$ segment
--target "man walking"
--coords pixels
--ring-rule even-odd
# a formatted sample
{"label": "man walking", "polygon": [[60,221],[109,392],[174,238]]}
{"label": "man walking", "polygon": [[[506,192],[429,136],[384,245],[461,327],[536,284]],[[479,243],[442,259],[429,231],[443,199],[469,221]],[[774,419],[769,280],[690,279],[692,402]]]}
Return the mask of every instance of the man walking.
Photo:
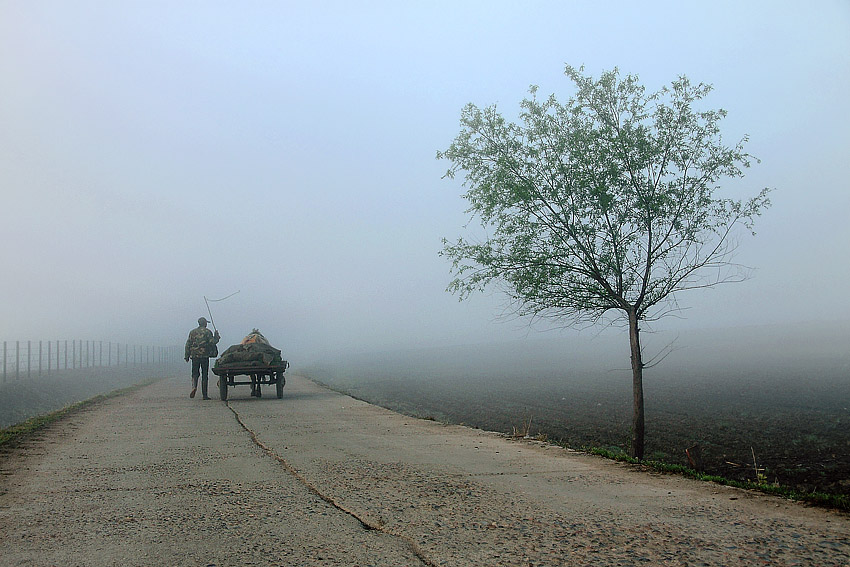
{"label": "man walking", "polygon": [[199,326],[190,331],[185,347],[185,354],[184,358],[187,363],[192,358],[192,389],[190,393],[190,398],[194,398],[197,388],[198,378],[202,377],[202,395],[204,400],[209,400],[208,391],[209,358],[217,355],[217,349],[216,345],[221,338],[217,329],[214,335],[207,327],[207,320],[202,316],[198,321]]}

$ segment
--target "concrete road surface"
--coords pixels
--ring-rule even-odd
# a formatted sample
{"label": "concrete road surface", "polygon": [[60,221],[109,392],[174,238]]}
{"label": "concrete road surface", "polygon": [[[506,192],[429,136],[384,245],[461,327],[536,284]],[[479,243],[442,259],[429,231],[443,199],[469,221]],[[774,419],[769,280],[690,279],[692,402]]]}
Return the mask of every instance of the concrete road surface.
{"label": "concrete road surface", "polygon": [[850,516],[736,489],[639,471],[632,467],[530,441],[509,439],[497,434],[409,418],[330,391],[291,375],[280,401],[268,387],[261,399],[250,397],[247,385],[231,389],[228,403],[220,402],[212,386],[213,400],[189,399],[188,377],[174,378],[92,407],[61,422],[0,457],[0,565],[65,566],[199,565],[204,566],[282,565],[410,566],[703,565],[850,565]]}

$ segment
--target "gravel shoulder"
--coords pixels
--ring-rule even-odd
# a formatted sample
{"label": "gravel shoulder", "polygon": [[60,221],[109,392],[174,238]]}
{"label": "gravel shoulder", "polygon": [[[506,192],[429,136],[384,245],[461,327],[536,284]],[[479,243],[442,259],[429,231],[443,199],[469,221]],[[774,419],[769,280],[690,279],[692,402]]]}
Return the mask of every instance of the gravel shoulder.
{"label": "gravel shoulder", "polygon": [[172,378],[99,404],[58,423],[0,457],[0,565],[525,565],[850,565],[850,516],[772,497],[671,476],[649,474],[628,466],[530,441],[509,439],[494,433],[411,418],[335,393],[297,376],[290,376],[281,401],[267,388],[262,399],[250,398],[247,385],[232,389],[228,403],[188,398],[188,378]]}

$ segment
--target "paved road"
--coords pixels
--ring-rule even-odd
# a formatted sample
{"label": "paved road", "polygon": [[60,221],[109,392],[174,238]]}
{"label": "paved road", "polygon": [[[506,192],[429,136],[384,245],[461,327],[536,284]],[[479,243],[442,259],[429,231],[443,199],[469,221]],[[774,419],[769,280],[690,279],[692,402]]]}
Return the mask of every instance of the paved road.
{"label": "paved road", "polygon": [[408,418],[329,391],[303,379],[290,376],[283,399],[249,397],[247,385],[232,390],[229,403],[188,399],[188,379],[171,379],[82,411],[0,458],[0,565],[214,565],[485,566],[508,565],[850,565],[850,520],[848,516],[730,488],[637,471],[631,467],[529,441],[510,440],[496,434]]}

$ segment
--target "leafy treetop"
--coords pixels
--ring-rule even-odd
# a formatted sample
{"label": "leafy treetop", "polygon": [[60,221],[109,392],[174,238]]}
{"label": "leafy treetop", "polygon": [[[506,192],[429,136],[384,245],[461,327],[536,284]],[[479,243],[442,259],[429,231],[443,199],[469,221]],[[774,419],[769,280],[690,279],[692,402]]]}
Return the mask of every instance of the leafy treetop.
{"label": "leafy treetop", "polygon": [[438,158],[449,160],[448,178],[463,171],[470,211],[491,234],[482,242],[444,241],[443,255],[451,259],[456,277],[448,288],[463,298],[495,281],[502,283],[521,316],[531,314],[560,319],[596,321],[609,310],[625,311],[638,320],[661,316],[673,305],[675,292],[743,279],[747,274],[729,261],[735,246],[732,229],[739,224],[752,231],[753,220],[769,205],[768,188],[746,201],[717,197],[720,179],[741,177],[754,158],[744,151],[745,138],[733,146],[724,145],[718,124],[727,114],[722,110],[698,110],[694,107],[712,90],[707,84],[693,85],[684,75],[659,91],[648,95],[636,76],[621,77],[617,69],[603,73],[598,80],[584,75],[584,68],[567,67],[566,74],[576,85],[576,95],[563,105],[553,96],[539,101],[536,86],[522,103],[518,123],[508,122],[493,105],[482,110],[470,103],[462,110],[460,133],[446,151],[438,153]]}

